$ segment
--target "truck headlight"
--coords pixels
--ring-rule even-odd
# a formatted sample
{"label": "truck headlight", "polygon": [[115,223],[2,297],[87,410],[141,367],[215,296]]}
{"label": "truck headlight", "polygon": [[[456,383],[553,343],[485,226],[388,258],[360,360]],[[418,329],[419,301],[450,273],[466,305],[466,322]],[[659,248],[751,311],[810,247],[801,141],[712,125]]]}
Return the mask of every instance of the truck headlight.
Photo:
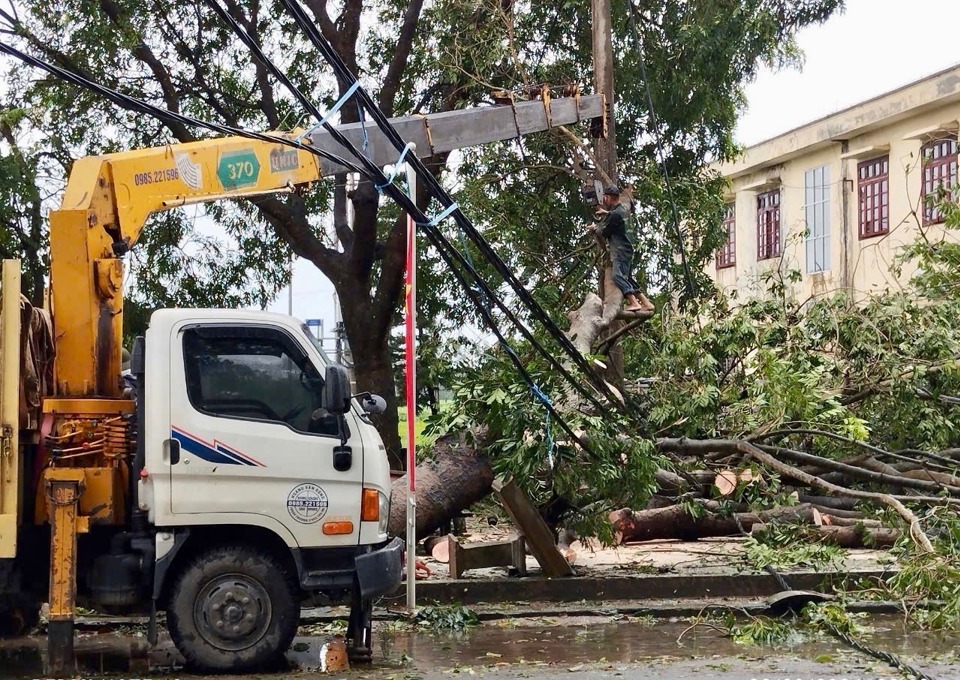
{"label": "truck headlight", "polygon": [[379,496],[379,513],[378,534],[387,534],[390,510],[390,497],[380,491]]}

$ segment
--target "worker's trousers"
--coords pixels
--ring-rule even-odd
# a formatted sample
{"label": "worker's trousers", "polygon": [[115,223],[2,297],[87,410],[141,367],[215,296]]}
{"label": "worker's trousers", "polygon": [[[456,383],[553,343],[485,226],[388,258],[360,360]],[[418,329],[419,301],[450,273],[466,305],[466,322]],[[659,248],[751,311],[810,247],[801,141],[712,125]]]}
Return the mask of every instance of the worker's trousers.
{"label": "worker's trousers", "polygon": [[632,270],[634,253],[633,248],[626,244],[622,244],[612,241],[608,243],[612,264],[614,282],[625,296],[629,294],[639,292],[639,284],[632,278]]}

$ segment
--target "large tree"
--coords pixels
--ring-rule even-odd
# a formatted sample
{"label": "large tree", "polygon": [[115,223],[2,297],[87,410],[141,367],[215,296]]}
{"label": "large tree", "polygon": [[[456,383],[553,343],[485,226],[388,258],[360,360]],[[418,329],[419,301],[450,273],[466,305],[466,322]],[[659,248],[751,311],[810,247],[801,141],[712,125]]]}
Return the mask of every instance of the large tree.
{"label": "large tree", "polygon": [[[685,242],[694,273],[717,245],[719,236],[708,229],[719,212],[720,182],[698,174],[702,162],[732,153],[731,130],[742,99],[742,88],[763,60],[780,63],[795,57],[793,34],[804,25],[824,19],[841,4],[839,0],[645,1],[636,8],[640,34],[633,33],[626,2],[614,2],[618,73],[618,135],[625,176],[634,179],[645,225],[640,238],[649,245],[650,276],[677,271],[671,245],[662,236],[675,202],[681,220],[688,224]],[[272,197],[162,216],[149,229],[137,260],[134,297],[143,308],[172,304],[263,304],[286,281],[290,251],[312,262],[333,282],[341,301],[359,389],[384,394],[389,408],[378,424],[395,462],[399,462],[395,386],[388,341],[400,298],[404,256],[403,221],[395,209],[386,209],[372,185],[362,182],[349,192],[345,176],[307,196]],[[348,0],[332,5],[323,0],[305,2],[320,29],[352,71],[359,74],[387,115],[445,110],[488,100],[492,88],[518,89],[526,84],[590,82],[589,2],[519,6],[503,1]],[[289,129],[304,121],[304,112],[251,57],[203,1],[59,0],[22,2],[2,16],[8,36],[32,52],[95,80],[172,110],[252,129]],[[541,302],[556,315],[593,284],[587,275],[590,258],[573,258],[582,206],[570,196],[577,193],[565,136],[543,136],[524,144],[508,144],[463,154],[461,203],[474,213],[513,268],[523,273]],[[121,111],[91,94],[21,69],[12,79],[13,107],[26,110],[32,123],[76,156],[198,138],[200,132],[177,123],[159,122]],[[343,94],[347,84],[337,82],[276,1],[224,0],[226,7],[309,97],[328,106]],[[643,88],[636,71],[641,36],[655,100],[663,120],[666,160],[674,178],[672,202],[667,196],[657,168]],[[424,280],[435,280],[433,305],[449,320],[472,318],[444,274],[427,257]],[[340,112],[343,122],[357,121],[359,110],[349,104]],[[447,159],[434,158],[430,166],[439,172]],[[212,229],[196,216],[210,218],[220,229]]]}

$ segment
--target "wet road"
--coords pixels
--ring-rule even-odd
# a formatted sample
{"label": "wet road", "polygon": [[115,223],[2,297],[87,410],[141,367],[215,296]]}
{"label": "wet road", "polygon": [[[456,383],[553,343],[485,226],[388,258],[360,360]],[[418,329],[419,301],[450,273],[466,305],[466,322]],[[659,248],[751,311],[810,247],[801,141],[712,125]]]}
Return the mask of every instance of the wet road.
{"label": "wet road", "polygon": [[[412,680],[416,678],[486,677],[510,680],[514,678],[665,678],[676,680],[692,678],[816,680],[820,678],[872,679],[899,677],[891,667],[858,654],[830,638],[811,639],[803,634],[774,647],[738,645],[708,627],[690,628],[689,622],[603,619],[514,619],[453,633],[403,631],[388,623],[377,626],[374,664],[342,673],[339,677],[384,680]],[[142,637],[123,632],[85,636],[78,641],[78,677],[184,679],[197,677],[178,669],[175,651],[167,641],[148,651]],[[894,652],[936,678],[960,678],[960,662],[955,652],[960,635],[906,633],[895,618],[881,617],[870,620],[872,631],[863,637],[869,644]],[[42,677],[44,638],[34,638],[0,643],[0,680]],[[303,678],[317,675],[319,648],[330,636],[315,629],[306,629],[289,654],[290,669],[281,673],[250,676],[262,679]]]}

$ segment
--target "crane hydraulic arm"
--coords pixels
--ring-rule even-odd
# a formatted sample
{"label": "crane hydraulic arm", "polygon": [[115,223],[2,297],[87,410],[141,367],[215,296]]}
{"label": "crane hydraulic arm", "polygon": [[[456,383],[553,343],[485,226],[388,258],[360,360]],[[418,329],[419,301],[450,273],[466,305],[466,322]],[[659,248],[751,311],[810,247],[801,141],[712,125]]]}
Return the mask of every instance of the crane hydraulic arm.
{"label": "crane hydraulic arm", "polygon": [[80,159],[75,163],[60,209],[50,213],[52,305],[57,337],[56,377],[58,397],[96,396],[109,398],[120,396],[120,369],[122,326],[123,255],[135,244],[150,214],[186,204],[295,190],[321,178],[316,155],[281,143],[270,143],[242,137],[229,137]]}

